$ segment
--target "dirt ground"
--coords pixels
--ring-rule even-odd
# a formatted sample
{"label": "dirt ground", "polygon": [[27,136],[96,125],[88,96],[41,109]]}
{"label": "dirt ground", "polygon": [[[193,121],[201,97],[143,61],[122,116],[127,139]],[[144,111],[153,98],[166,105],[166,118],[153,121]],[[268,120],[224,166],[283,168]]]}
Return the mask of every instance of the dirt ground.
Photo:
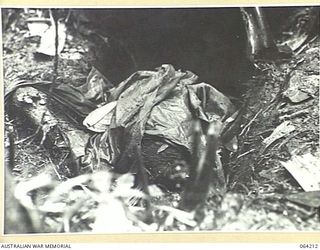
{"label": "dirt ground", "polygon": [[[320,52],[320,37],[318,36],[290,59],[256,63],[258,68],[248,81],[241,83],[248,91],[236,101],[247,104],[241,123],[242,127],[238,137],[239,145],[238,151],[230,154],[223,162],[228,183],[228,192],[223,195],[210,194],[202,212],[203,220],[199,225],[166,222],[161,230],[186,230],[253,231],[311,231],[320,230],[320,219],[319,208],[298,204],[287,199],[290,194],[304,192],[294,177],[287,171],[282,162],[286,162],[296,155],[303,155],[310,153],[319,158],[319,74]],[[53,76],[53,59],[45,60],[35,57],[34,53],[40,41],[40,37],[29,37],[26,18],[33,14],[21,12],[11,24],[3,33],[3,55],[4,83],[6,87],[9,82],[25,79],[33,81],[52,80]],[[14,167],[11,172],[17,182],[29,180],[41,173],[48,173],[55,180],[59,182],[66,179],[66,173],[62,170],[56,169],[49,155],[43,147],[39,146],[39,139],[35,134],[35,128],[26,129],[26,121],[20,116],[15,116],[7,110],[5,126],[15,128],[15,146]],[[86,79],[91,67],[88,61],[88,42],[70,26],[68,30],[65,47],[60,56],[57,81],[67,83],[76,86],[82,84]],[[287,96],[290,80],[295,74],[306,80],[299,85],[303,92],[307,93],[308,97],[294,104]],[[290,132],[266,145],[264,140],[270,136],[277,126],[287,121],[294,127]],[[73,232],[88,231],[92,230],[88,221],[84,216],[78,216],[73,222],[69,231]],[[46,221],[46,232],[60,232],[68,230],[59,228],[59,220],[49,216]],[[178,194],[168,193],[165,198],[160,198],[156,203],[174,206],[179,198]],[[89,203],[83,208],[82,215],[87,214],[95,206],[94,202]],[[46,199],[46,191],[42,190],[38,195],[37,199]]]}

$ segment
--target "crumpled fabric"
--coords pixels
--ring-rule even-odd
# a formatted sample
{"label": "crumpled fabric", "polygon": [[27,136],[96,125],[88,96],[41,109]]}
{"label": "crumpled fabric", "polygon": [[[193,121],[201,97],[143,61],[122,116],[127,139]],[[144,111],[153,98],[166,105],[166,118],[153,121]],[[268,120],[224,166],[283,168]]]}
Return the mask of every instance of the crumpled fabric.
{"label": "crumpled fabric", "polygon": [[[92,126],[98,126],[100,129],[104,127],[104,132],[97,134],[90,140],[87,152],[86,161],[92,163],[93,167],[114,166],[119,172],[134,171],[137,167],[141,148],[141,143],[142,139],[145,134],[160,137],[169,142],[187,148],[191,153],[192,147],[192,128],[193,120],[199,119],[205,123],[216,123],[222,126],[223,122],[234,113],[235,109],[232,103],[227,97],[210,85],[205,83],[197,83],[198,76],[191,72],[183,72],[175,70],[173,66],[169,65],[163,65],[155,71],[138,71],[110,91],[108,103],[116,104],[112,110],[108,109],[108,114],[105,114],[108,119],[97,119],[86,122]],[[203,137],[200,147],[204,147],[206,142]]]}

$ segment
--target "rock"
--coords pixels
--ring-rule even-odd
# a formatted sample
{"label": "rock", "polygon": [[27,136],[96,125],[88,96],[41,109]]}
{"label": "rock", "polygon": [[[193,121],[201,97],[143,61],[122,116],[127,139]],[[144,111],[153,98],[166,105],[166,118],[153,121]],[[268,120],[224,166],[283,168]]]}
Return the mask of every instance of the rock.
{"label": "rock", "polygon": [[302,71],[297,70],[293,72],[291,77],[289,81],[289,85],[287,89],[283,94],[286,97],[292,102],[294,103],[298,103],[302,102],[311,98],[315,95],[318,90],[319,86],[320,76],[318,75],[304,75]]}

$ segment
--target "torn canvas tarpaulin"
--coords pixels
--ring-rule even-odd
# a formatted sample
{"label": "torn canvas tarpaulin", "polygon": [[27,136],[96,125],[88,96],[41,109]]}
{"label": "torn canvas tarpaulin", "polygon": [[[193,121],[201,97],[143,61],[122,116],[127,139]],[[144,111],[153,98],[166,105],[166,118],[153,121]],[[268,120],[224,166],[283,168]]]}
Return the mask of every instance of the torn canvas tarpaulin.
{"label": "torn canvas tarpaulin", "polygon": [[[200,119],[204,135],[209,123],[216,123],[217,127],[227,127],[229,120],[228,118],[234,114],[235,108],[229,99],[213,87],[205,83],[197,83],[198,77],[191,72],[176,71],[171,65],[164,65],[154,71],[139,71],[135,73],[116,87],[110,89],[103,87],[103,79],[93,81],[89,76],[84,86],[76,87],[64,83],[54,87],[50,92],[50,82],[33,83],[29,82],[14,83],[6,89],[6,100],[17,88],[22,87],[32,86],[49,95],[73,113],[87,128],[95,133],[90,138],[82,156],[80,156],[83,166],[82,170],[87,172],[87,166],[91,169],[100,169],[114,167],[121,172],[131,171],[136,172],[137,167],[144,164],[140,159],[142,144],[142,139],[152,145],[152,150],[156,152],[158,158],[165,157],[164,161],[169,160],[167,153],[172,153],[172,146],[178,150],[183,156],[177,157],[173,154],[170,158],[179,160],[192,152],[193,120]],[[201,136],[197,152],[203,152],[206,143],[205,136]],[[233,140],[233,136],[226,136],[222,143],[226,144]],[[153,168],[153,165],[146,162],[146,168]],[[171,164],[166,164],[165,168],[170,168]],[[142,155],[146,156],[144,150]]]}
{"label": "torn canvas tarpaulin", "polygon": [[[90,129],[96,132],[101,132],[91,138],[84,161],[94,168],[100,168],[104,166],[115,166],[121,171],[137,171],[137,157],[141,149],[141,144],[144,134],[163,138],[166,142],[184,147],[191,153],[192,147],[192,121],[199,118],[205,126],[210,123],[216,123],[222,126],[226,119],[234,113],[235,108],[229,99],[213,87],[205,83],[197,83],[198,77],[191,72],[176,71],[171,65],[164,65],[156,71],[139,71],[135,73],[117,87],[111,90],[108,99],[108,103],[92,112],[83,122]],[[200,142],[199,147],[205,147],[205,136]]]}

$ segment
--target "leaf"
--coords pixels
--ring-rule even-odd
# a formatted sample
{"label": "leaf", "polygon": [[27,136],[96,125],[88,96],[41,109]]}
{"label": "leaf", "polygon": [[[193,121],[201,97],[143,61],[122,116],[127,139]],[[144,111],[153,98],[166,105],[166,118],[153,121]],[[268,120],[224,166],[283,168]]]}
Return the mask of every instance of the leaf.
{"label": "leaf", "polygon": [[43,206],[38,207],[41,212],[45,212],[48,213],[48,212],[53,213],[63,213],[65,211],[66,207],[66,203],[61,202],[53,203],[49,200],[42,205]]}
{"label": "leaf", "polygon": [[[134,182],[134,177],[132,174],[128,173],[121,175],[116,181],[116,187],[113,192],[113,195],[119,197],[128,197],[130,191],[135,190],[134,188],[133,190]],[[131,194],[131,196],[135,196],[135,194]],[[141,192],[138,190],[137,190],[137,191]]]}
{"label": "leaf", "polygon": [[232,152],[236,152],[238,149],[238,141],[237,137],[233,137],[230,141],[226,142],[224,145],[226,149]]}
{"label": "leaf", "polygon": [[78,186],[90,180],[90,175],[85,174],[72,178],[68,179],[67,181],[63,182],[56,186],[54,190],[50,193],[50,196],[53,198],[60,197],[62,194],[69,193],[72,188],[76,186]]}
{"label": "leaf", "polygon": [[158,154],[166,150],[169,146],[168,144],[162,144],[157,151],[157,155]]}
{"label": "leaf", "polygon": [[157,186],[155,185],[149,185],[148,187],[149,193],[151,197],[160,197],[164,195],[163,191]]}
{"label": "leaf", "polygon": [[299,204],[304,205],[311,207],[317,208],[320,207],[320,191],[312,191],[308,192],[304,192],[295,194],[288,195],[286,198],[291,201]]}
{"label": "leaf", "polygon": [[50,175],[46,174],[41,174],[37,176],[36,176],[25,182],[21,182],[17,184],[14,195],[25,207],[30,208],[34,208],[33,202],[31,198],[28,194],[28,192],[47,186],[55,184],[54,183]]}
{"label": "leaf", "polygon": [[110,172],[106,171],[100,171],[95,173],[91,176],[94,187],[100,191],[100,192],[104,193],[109,192],[111,184],[112,175]]}
{"label": "leaf", "polygon": [[281,163],[290,173],[301,186],[305,191],[316,191],[320,190],[320,161],[319,157],[314,156],[310,153],[300,156],[293,156],[290,161],[285,162],[281,162]]}
{"label": "leaf", "polygon": [[131,201],[129,200],[138,198],[138,199],[146,197],[145,196],[145,194],[140,190],[136,188],[134,188],[134,182],[135,178],[131,173],[127,173],[122,175],[116,180],[116,186],[112,193],[112,196],[118,198],[126,198],[128,204]]}
{"label": "leaf", "polygon": [[131,201],[131,199],[137,200],[136,199],[144,198],[145,196],[145,195],[141,190],[137,189],[134,189],[132,188],[128,190],[121,189],[117,189],[111,194],[115,197],[122,198],[127,198],[126,200],[129,204]]}
{"label": "leaf", "polygon": [[111,232],[116,233],[123,232],[142,231],[137,227],[133,227],[133,222],[128,219],[126,213],[122,204],[119,200],[115,199],[114,200],[110,200],[103,203],[100,203],[98,208],[96,211],[96,218],[94,223],[92,227],[92,232],[97,233]]}
{"label": "leaf", "polygon": [[118,102],[114,101],[103,106],[98,108],[93,111],[84,119],[83,124],[85,126],[90,130],[96,132],[104,132],[109,126],[111,122],[111,119],[114,113],[115,108]]}
{"label": "leaf", "polygon": [[126,187],[127,189],[131,189],[129,188],[133,187],[134,183],[134,176],[132,174],[128,173],[126,174],[124,174],[120,176],[117,180],[117,187],[119,186]]}
{"label": "leaf", "polygon": [[288,135],[295,130],[295,128],[289,121],[285,121],[282,123],[277,127],[275,129],[270,136],[264,139],[263,142],[265,145],[265,149],[269,147],[272,143],[281,138]]}
{"label": "leaf", "polygon": [[159,210],[162,210],[167,212],[176,219],[182,223],[191,227],[195,227],[197,224],[197,223],[194,219],[194,215],[193,213],[189,213],[182,210],[177,209],[167,206],[158,206]]}

